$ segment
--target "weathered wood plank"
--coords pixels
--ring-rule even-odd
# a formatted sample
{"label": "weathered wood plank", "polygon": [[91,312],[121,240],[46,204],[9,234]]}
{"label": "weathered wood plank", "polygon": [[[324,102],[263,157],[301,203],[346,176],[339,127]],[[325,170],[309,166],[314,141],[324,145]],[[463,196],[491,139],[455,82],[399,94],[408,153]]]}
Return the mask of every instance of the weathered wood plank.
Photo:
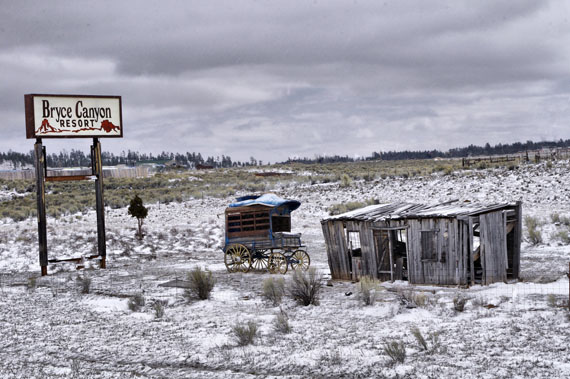
{"label": "weathered wood plank", "polygon": [[522,204],[519,200],[516,207],[516,216],[517,222],[514,230],[515,236],[514,242],[513,263],[513,277],[517,279],[519,278],[520,270],[520,249],[522,237]]}
{"label": "weathered wood plank", "polygon": [[474,218],[470,217],[468,223],[468,252],[470,264],[470,279],[471,285],[475,285],[475,277],[474,258],[474,254],[473,249],[474,251],[473,242],[473,219]]}

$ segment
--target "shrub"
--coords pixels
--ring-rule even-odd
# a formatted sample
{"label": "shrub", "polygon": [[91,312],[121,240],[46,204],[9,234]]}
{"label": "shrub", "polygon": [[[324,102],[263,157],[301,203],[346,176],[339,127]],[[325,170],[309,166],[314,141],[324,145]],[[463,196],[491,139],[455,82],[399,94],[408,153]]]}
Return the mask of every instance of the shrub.
{"label": "shrub", "polygon": [[429,300],[428,296],[423,293],[416,293],[410,290],[406,291],[397,291],[400,298],[400,302],[404,305],[411,308],[416,307],[424,307],[429,304]]}
{"label": "shrub", "polygon": [[167,306],[168,302],[167,300],[155,300],[153,304],[153,308],[155,315],[155,319],[159,319],[163,317],[165,313],[165,307]]}
{"label": "shrub", "polygon": [[529,241],[532,245],[536,245],[542,243],[542,237],[541,233],[538,229],[538,220],[535,218],[530,216],[526,216],[524,220],[528,235]]}
{"label": "shrub", "polygon": [[415,338],[418,343],[418,344],[422,350],[427,351],[428,349],[428,344],[424,337],[423,336],[420,330],[417,326],[413,326],[411,329],[412,334]]}
{"label": "shrub", "polygon": [[192,271],[188,273],[189,288],[185,289],[185,297],[190,300],[192,297],[196,297],[201,300],[206,300],[210,298],[210,294],[213,289],[216,282],[211,271],[207,270],[202,270],[201,267],[195,267]]}
{"label": "shrub", "polygon": [[31,275],[28,279],[27,287],[28,291],[33,292],[34,292],[37,286],[36,277],[32,276]]}
{"label": "shrub", "polygon": [[318,365],[328,367],[333,366],[338,366],[342,365],[342,357],[339,348],[335,348],[337,349],[329,350],[325,350],[321,355],[318,360]]}
{"label": "shrub", "polygon": [[80,284],[82,294],[89,294],[90,292],[90,288],[92,280],[88,277],[86,276],[82,276],[84,277],[78,277],[77,281],[78,280]]}
{"label": "shrub", "polygon": [[558,304],[556,296],[552,294],[548,294],[547,297],[547,302],[549,306],[554,308],[558,306]]}
{"label": "shrub", "polygon": [[412,334],[415,338],[421,350],[432,354],[442,349],[441,348],[439,338],[439,332],[434,332],[429,334],[428,340],[425,339],[420,330],[416,325],[410,329]]}
{"label": "shrub", "polygon": [[556,235],[556,236],[562,243],[566,244],[570,244],[570,238],[568,230],[560,230]]}
{"label": "shrub", "polygon": [[275,331],[281,333],[285,334],[290,333],[291,329],[290,325],[289,324],[289,318],[286,312],[282,311],[278,314],[277,314],[275,319],[273,323],[273,327]]}
{"label": "shrub", "polygon": [[283,278],[279,278],[269,277],[263,281],[263,295],[267,300],[271,301],[274,306],[280,304],[285,291],[285,282]]}
{"label": "shrub", "polygon": [[429,302],[428,300],[429,300],[428,296],[424,293],[418,293],[413,295],[413,300],[415,304],[419,307],[423,307],[427,306]]}
{"label": "shrub", "polygon": [[555,212],[550,215],[552,223],[559,223],[560,221],[560,216],[559,214]]}
{"label": "shrub", "polygon": [[352,181],[352,179],[345,173],[346,174],[342,174],[341,178],[341,182],[340,186],[343,187],[348,187],[351,185]]}
{"label": "shrub", "polygon": [[369,199],[365,202],[357,202],[359,201],[334,204],[328,208],[329,215],[336,215],[348,212],[357,209],[370,205],[378,204],[378,200],[373,199]]}
{"label": "shrub", "polygon": [[376,292],[379,288],[379,283],[375,279],[365,276],[360,279],[359,286],[359,298],[363,301],[364,305],[371,305],[375,302]]}
{"label": "shrub", "polygon": [[565,216],[561,216],[560,218],[560,222],[564,225],[566,226],[570,226],[570,218]]}
{"label": "shrub", "polygon": [[131,296],[128,302],[128,307],[132,312],[136,312],[140,311],[145,304],[145,300],[143,294],[139,293],[132,296]]}
{"label": "shrub", "polygon": [[302,305],[307,306],[311,304],[315,305],[319,305],[319,301],[318,297],[322,287],[322,275],[317,272],[315,268],[309,268],[308,271],[295,270],[292,276],[289,290],[293,299]]}
{"label": "shrub", "polygon": [[253,321],[248,321],[247,323],[239,322],[235,324],[232,328],[233,337],[236,342],[238,346],[244,346],[252,344],[258,335],[258,325]]}
{"label": "shrub", "polygon": [[454,306],[454,310],[458,312],[463,312],[464,310],[464,308],[468,299],[463,296],[464,295],[459,294],[454,297],[453,302]]}
{"label": "shrub", "polygon": [[393,363],[404,363],[406,356],[406,350],[403,341],[397,341],[389,341],[385,342],[383,350],[385,354],[386,354],[391,358]]}

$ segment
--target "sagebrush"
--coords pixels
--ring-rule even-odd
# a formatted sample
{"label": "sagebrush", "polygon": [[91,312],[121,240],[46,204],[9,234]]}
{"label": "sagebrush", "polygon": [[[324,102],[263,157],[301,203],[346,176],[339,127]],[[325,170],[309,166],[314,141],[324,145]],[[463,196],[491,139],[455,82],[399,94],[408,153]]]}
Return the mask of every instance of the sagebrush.
{"label": "sagebrush", "polygon": [[278,278],[270,277],[263,281],[263,296],[268,300],[275,306],[280,304],[282,300],[283,296],[285,292],[285,280],[281,277]]}
{"label": "sagebrush", "polygon": [[244,346],[248,345],[253,344],[256,337],[258,337],[258,326],[256,322],[251,320],[247,322],[239,322],[233,325],[231,329],[232,331],[233,337],[238,346]]}
{"label": "sagebrush", "polygon": [[529,242],[533,245],[537,245],[542,243],[542,235],[540,230],[538,229],[539,225],[537,218],[529,216],[524,217],[524,222],[527,229],[527,233]]}
{"label": "sagebrush", "polygon": [[193,298],[197,298],[201,300],[206,300],[210,298],[211,291],[212,291],[215,285],[216,281],[211,271],[207,270],[208,269],[204,270],[200,267],[196,267],[188,273],[188,278],[189,286],[184,293],[185,297],[189,300]]}
{"label": "sagebrush", "polygon": [[282,311],[277,314],[275,319],[273,323],[273,329],[277,332],[281,333],[286,334],[291,332],[291,328],[289,322],[289,317],[287,313],[282,310]]}
{"label": "sagebrush", "polygon": [[311,268],[307,271],[295,270],[291,278],[289,289],[291,295],[293,299],[304,306],[313,305],[319,305],[319,295],[323,285],[322,280],[322,276],[315,268]]}
{"label": "sagebrush", "polygon": [[379,289],[379,282],[373,278],[367,276],[363,276],[360,280],[358,288],[359,288],[359,296],[362,301],[365,305],[371,305],[374,303],[377,293]]}
{"label": "sagebrush", "polygon": [[406,349],[403,341],[397,340],[391,340],[393,341],[388,341],[384,343],[383,352],[390,357],[393,363],[403,363],[406,358]]}
{"label": "sagebrush", "polygon": [[145,299],[142,293],[137,293],[129,298],[128,305],[129,310],[136,312],[140,311],[144,306],[145,304]]}

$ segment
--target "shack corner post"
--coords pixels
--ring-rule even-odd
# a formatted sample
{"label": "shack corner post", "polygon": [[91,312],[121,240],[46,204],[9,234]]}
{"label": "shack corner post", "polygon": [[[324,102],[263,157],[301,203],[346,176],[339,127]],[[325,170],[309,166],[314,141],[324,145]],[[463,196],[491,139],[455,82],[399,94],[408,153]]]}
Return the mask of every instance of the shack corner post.
{"label": "shack corner post", "polygon": [[[95,177],[97,225],[97,255],[86,257],[89,259],[100,258],[100,268],[106,268],[106,247],[103,184],[103,175],[100,138],[123,138],[122,109],[122,100],[120,96],[78,95],[44,94],[24,94],[26,126],[26,138],[36,140],[34,147],[36,179],[39,257],[42,277],[47,275],[48,263],[55,263],[65,261],[81,261],[83,257],[68,259],[48,259],[46,207],[45,194],[45,183],[49,181],[61,181],[90,180]],[[91,175],[55,176],[48,175],[46,155],[46,151],[42,140],[46,138],[93,138],[91,149]]]}

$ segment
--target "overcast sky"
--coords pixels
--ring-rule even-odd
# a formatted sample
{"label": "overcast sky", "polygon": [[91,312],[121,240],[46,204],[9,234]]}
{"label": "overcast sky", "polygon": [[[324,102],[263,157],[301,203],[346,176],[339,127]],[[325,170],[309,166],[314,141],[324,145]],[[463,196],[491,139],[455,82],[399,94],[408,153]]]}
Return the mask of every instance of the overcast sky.
{"label": "overcast sky", "polygon": [[[0,8],[0,132],[0,150],[31,151],[34,140],[25,140],[24,93],[122,95],[124,138],[102,140],[102,149],[116,153],[129,149],[145,152],[193,151],[208,155],[230,155],[233,159],[248,160],[251,155],[268,162],[282,161],[291,156],[339,155],[366,156],[374,151],[444,149],[475,144],[570,138],[570,2],[566,1],[266,1],[2,1]],[[90,141],[47,140],[48,153],[65,149],[86,149]]]}

